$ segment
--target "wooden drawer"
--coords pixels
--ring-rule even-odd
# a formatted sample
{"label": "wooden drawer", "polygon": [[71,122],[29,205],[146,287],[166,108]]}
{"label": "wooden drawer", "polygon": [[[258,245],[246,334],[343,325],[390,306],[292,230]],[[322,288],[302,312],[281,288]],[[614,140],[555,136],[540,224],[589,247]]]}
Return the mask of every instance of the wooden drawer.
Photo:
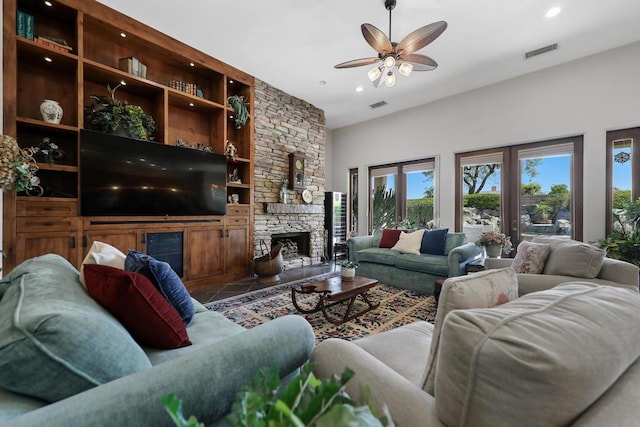
{"label": "wooden drawer", "polygon": [[249,206],[237,205],[232,204],[228,204],[227,207],[227,216],[248,216],[249,214]]}
{"label": "wooden drawer", "polygon": [[21,200],[17,201],[16,215],[19,217],[26,216],[47,217],[74,216],[78,215],[78,205],[76,200],[69,201],[63,200],[58,200],[54,201],[41,199],[36,199],[32,200]]}
{"label": "wooden drawer", "polygon": [[233,216],[229,216],[231,217],[226,218],[226,225],[229,226],[244,226],[248,225],[248,218],[239,216],[237,217]]}
{"label": "wooden drawer", "polygon": [[78,229],[78,217],[71,217],[55,216],[53,217],[21,217],[17,218],[17,231],[22,233],[27,232],[56,231],[74,231]]}

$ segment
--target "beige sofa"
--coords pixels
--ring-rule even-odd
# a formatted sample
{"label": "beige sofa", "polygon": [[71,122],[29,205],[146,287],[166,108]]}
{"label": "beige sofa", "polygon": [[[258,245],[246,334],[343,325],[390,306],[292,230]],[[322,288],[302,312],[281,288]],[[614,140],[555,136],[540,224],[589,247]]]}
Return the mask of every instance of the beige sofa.
{"label": "beige sofa", "polygon": [[[638,267],[626,262],[604,257],[604,252],[585,243],[560,237],[536,236],[531,241],[532,243],[547,244],[551,247],[549,253],[544,263],[544,269],[541,274],[519,273],[518,278],[519,294],[524,295],[529,293],[546,289],[565,282],[579,280],[599,284],[625,288],[638,291],[639,281],[640,276]],[[486,258],[485,263],[485,270],[512,266],[513,258]],[[552,274],[559,270],[571,274]],[[571,245],[575,245],[576,250],[572,250]]]}
{"label": "beige sofa", "polygon": [[604,426],[637,426],[640,414],[640,295],[630,290],[584,282],[573,282],[517,298],[518,280],[512,268],[482,272],[446,280],[440,297],[435,325],[419,322],[351,342],[338,339],[326,340],[316,346],[311,358],[317,377],[324,378],[350,367],[356,374],[347,386],[348,394],[357,397],[361,386],[368,386],[375,399],[387,405],[397,425],[405,427],[454,426]]}

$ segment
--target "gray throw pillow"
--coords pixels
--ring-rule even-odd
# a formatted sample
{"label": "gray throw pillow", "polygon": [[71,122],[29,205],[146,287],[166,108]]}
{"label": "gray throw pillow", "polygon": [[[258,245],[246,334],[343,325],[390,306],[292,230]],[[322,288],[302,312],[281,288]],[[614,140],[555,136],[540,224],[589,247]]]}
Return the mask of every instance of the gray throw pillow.
{"label": "gray throw pillow", "polygon": [[563,275],[584,278],[595,278],[599,273],[605,258],[605,250],[583,243],[576,243],[574,244],[559,245],[553,248],[546,262],[544,269],[544,274],[553,275]]}
{"label": "gray throw pillow", "polygon": [[91,388],[150,367],[150,363],[144,352],[120,323],[89,296],[79,280],[79,272],[61,256],[50,254],[26,260],[0,281],[0,387],[15,392],[36,397],[51,402],[63,399]]}

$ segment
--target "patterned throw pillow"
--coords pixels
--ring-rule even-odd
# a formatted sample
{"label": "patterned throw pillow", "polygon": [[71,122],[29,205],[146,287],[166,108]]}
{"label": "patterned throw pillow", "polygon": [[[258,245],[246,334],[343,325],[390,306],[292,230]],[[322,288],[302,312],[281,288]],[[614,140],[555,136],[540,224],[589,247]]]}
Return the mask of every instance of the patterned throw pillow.
{"label": "patterned throw pillow", "polygon": [[411,233],[400,233],[398,241],[391,249],[404,253],[419,255],[420,253],[420,248],[423,237],[424,230],[418,230]]}
{"label": "patterned throw pillow", "polygon": [[403,231],[399,229],[383,229],[382,235],[379,246],[381,248],[391,248],[398,242],[400,235]]}
{"label": "patterned throw pillow", "polygon": [[544,271],[545,263],[551,251],[551,245],[524,241],[518,245],[516,255],[512,263],[512,266],[517,273],[541,274]]}
{"label": "patterned throw pillow", "polygon": [[491,308],[513,300],[518,297],[518,284],[516,274],[510,266],[506,268],[489,270],[468,275],[449,278],[444,282],[439,299],[428,362],[428,367],[423,389],[430,394],[434,396],[436,370],[440,343],[440,334],[445,318],[451,311],[482,308]]}

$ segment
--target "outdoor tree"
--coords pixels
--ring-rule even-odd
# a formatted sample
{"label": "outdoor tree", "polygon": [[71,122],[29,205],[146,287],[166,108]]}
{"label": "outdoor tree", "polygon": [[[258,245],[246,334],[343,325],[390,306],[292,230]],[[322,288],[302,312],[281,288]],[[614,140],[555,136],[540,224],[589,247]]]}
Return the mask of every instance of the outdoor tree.
{"label": "outdoor tree", "polygon": [[[501,169],[501,164],[497,163],[489,164],[466,166],[463,169],[463,181],[468,189],[467,194],[471,194],[480,193],[484,188],[488,180],[497,172]],[[538,175],[537,167],[540,165],[543,159],[539,158],[535,158],[531,159],[525,159],[523,162],[523,171],[525,175],[529,177],[530,181]]]}
{"label": "outdoor tree", "polygon": [[373,196],[372,207],[372,227],[374,231],[383,229],[395,225],[396,219],[395,220],[396,199],[395,190],[382,185],[375,188]]}
{"label": "outdoor tree", "polygon": [[526,184],[522,184],[521,187],[521,194],[524,195],[537,195],[542,194],[542,189],[541,184],[537,183],[530,183]]}

